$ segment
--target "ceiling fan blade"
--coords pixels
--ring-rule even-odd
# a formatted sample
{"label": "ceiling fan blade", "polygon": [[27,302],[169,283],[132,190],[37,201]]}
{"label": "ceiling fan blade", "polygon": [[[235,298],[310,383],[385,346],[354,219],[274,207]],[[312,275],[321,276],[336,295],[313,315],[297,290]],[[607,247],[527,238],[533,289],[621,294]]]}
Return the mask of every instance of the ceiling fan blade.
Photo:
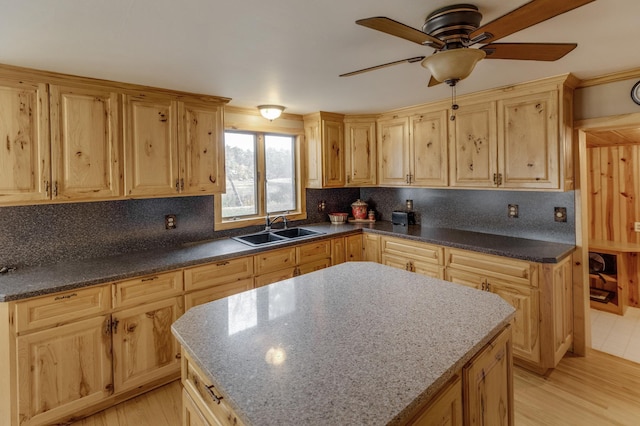
{"label": "ceiling fan blade", "polygon": [[437,85],[440,84],[441,84],[441,82],[437,80],[432,76],[431,76],[429,81],[428,83],[428,87],[432,87]]}
{"label": "ceiling fan blade", "polygon": [[392,19],[384,17],[370,17],[372,18],[361,19],[356,21],[356,24],[361,25],[376,30],[411,41],[421,45],[427,45],[439,49],[444,47],[445,43],[438,39],[417,29],[408,26]]}
{"label": "ceiling fan blade", "polygon": [[533,0],[514,10],[477,29],[470,34],[470,38],[473,39],[485,33],[491,33],[492,37],[488,39],[493,42],[509,35],[569,11],[587,4],[596,0]]}
{"label": "ceiling fan blade", "polygon": [[524,60],[547,61],[553,61],[558,60],[577,47],[577,43],[491,43],[480,48],[487,53],[486,59],[505,59]]}
{"label": "ceiling fan blade", "polygon": [[363,69],[343,74],[339,75],[339,77],[346,77],[355,75],[375,70],[395,65],[406,62],[409,63],[419,62],[425,59],[425,56],[417,56],[419,57],[414,57],[383,64]]}

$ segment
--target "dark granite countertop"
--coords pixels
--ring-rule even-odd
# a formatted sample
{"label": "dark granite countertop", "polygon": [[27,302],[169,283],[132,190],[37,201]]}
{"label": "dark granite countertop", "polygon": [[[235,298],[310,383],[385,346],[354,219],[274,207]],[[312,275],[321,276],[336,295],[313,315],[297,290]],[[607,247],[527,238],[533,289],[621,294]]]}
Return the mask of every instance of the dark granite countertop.
{"label": "dark granite countertop", "polygon": [[[0,302],[16,300],[103,283],[109,282],[247,255],[255,254],[265,250],[303,243],[311,239],[299,240],[267,247],[252,247],[228,238],[190,243],[179,247],[161,249],[93,259],[64,261],[54,264],[22,268],[0,275]],[[395,236],[420,241],[542,263],[556,263],[574,250],[572,245],[502,236],[450,229],[423,227],[416,225],[405,227],[392,225],[391,222],[380,221],[369,224],[354,224],[334,225],[323,223],[303,226],[325,233],[313,239],[331,238],[337,235],[363,231]]]}

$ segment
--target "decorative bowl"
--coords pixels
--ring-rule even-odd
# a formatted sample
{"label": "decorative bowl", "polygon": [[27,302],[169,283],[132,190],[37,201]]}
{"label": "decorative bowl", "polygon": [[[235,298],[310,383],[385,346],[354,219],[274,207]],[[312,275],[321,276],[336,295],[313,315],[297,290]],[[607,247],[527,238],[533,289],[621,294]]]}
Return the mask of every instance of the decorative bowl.
{"label": "decorative bowl", "polygon": [[347,222],[348,214],[349,213],[329,213],[328,215],[331,223],[334,224],[342,224]]}

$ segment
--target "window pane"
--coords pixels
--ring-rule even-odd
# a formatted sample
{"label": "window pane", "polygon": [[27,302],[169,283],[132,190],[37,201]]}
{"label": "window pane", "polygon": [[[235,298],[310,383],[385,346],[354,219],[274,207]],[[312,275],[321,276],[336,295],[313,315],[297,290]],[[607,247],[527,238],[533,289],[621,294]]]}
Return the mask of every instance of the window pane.
{"label": "window pane", "polygon": [[266,192],[267,206],[267,212],[295,211],[296,205],[295,166],[294,137],[288,136],[265,135],[265,152],[267,187]]}
{"label": "window pane", "polygon": [[229,218],[257,214],[257,191],[256,168],[256,139],[254,134],[229,132],[225,132],[225,146],[226,184],[226,194],[222,194],[222,217]]}

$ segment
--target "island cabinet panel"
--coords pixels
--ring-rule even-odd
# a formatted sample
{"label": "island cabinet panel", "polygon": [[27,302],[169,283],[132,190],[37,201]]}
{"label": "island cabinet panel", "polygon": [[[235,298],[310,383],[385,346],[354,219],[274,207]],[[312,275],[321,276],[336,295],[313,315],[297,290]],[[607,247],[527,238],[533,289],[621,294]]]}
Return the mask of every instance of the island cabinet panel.
{"label": "island cabinet panel", "polygon": [[463,426],[462,391],[462,382],[461,377],[458,373],[431,401],[407,424],[413,426]]}
{"label": "island cabinet panel", "polygon": [[108,314],[17,337],[18,381],[18,416],[20,425],[51,425],[61,418],[71,417],[76,413],[86,407],[99,402],[113,393],[111,350],[111,340],[107,332]]}
{"label": "island cabinet panel", "polygon": [[108,313],[111,307],[110,285],[98,286],[74,290],[21,301],[15,304],[15,328],[18,335],[29,331],[56,326],[89,317]]}
{"label": "island cabinet panel", "polygon": [[182,394],[182,412],[183,426],[210,426],[210,424],[198,408],[196,404],[183,387]]}
{"label": "island cabinet panel", "polygon": [[191,397],[194,403],[195,407],[205,419],[207,425],[218,426],[242,426],[244,423],[238,417],[225,399],[211,382],[191,359],[189,355],[185,352],[182,360],[181,381],[187,396]]}
{"label": "island cabinet panel", "polygon": [[560,187],[560,173],[558,92],[554,90],[498,101],[498,164],[503,176],[501,186],[505,188],[545,188],[554,189]]}
{"label": "island cabinet panel", "polygon": [[122,179],[121,160],[122,150],[120,134],[120,94],[106,87],[50,85],[50,105],[51,123],[53,200],[64,200],[108,199],[122,196]]}
{"label": "island cabinet panel", "polygon": [[171,333],[170,327],[183,313],[183,297],[174,297],[168,299],[116,312],[112,316],[112,325],[114,368],[114,384],[116,392],[120,392],[138,387],[154,380],[163,378],[177,374],[180,368],[180,347]]}
{"label": "island cabinet panel", "polygon": [[156,97],[141,95],[132,96],[126,94],[124,104],[124,127],[126,170],[125,176],[126,196],[149,196],[176,195],[180,191],[177,128],[177,102],[171,97]]}
{"label": "island cabinet panel", "polygon": [[455,111],[455,118],[451,127],[450,142],[450,186],[473,187],[491,187],[496,186],[497,180],[494,184],[494,174],[497,178],[497,135],[496,102],[483,102],[475,104],[467,104],[461,103],[459,109]]}
{"label": "island cabinet panel", "polygon": [[513,378],[513,369],[511,345],[511,334],[507,328],[495,338],[463,368],[463,392],[466,410],[464,414],[465,418],[464,425],[514,425]]}
{"label": "island cabinet panel", "polygon": [[174,272],[155,274],[115,283],[113,286],[113,304],[114,308],[121,308],[134,306],[148,303],[148,302],[182,294],[183,290],[183,276],[182,269]]}
{"label": "island cabinet panel", "polygon": [[178,123],[181,143],[183,146],[180,151],[182,155],[180,168],[181,180],[181,192],[188,194],[211,193],[220,193],[225,191],[226,180],[225,176],[223,122],[223,105],[200,104],[189,102],[178,102],[178,111],[180,119]]}
{"label": "island cabinet panel", "polygon": [[50,169],[50,145],[48,96],[46,84],[21,80],[1,79],[0,84],[0,136],[3,140],[0,157],[0,204],[17,204],[50,199],[51,190]]}

